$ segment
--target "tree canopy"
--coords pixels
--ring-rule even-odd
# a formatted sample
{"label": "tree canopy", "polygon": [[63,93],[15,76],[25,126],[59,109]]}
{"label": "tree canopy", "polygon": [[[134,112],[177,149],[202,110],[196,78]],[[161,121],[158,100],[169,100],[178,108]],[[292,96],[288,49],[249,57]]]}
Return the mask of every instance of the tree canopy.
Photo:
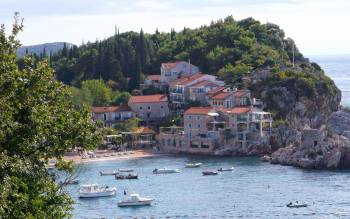
{"label": "tree canopy", "polygon": [[[89,111],[85,107],[80,108],[74,107],[69,88],[55,79],[55,75],[53,70],[45,59],[38,62],[28,55],[24,60],[22,68],[18,67],[16,60],[16,49],[21,45],[16,36],[24,28],[16,13],[11,35],[6,36],[4,24],[0,30],[0,185],[0,212],[1,218],[64,218],[69,216],[72,202],[69,196],[63,192],[45,168],[46,161],[51,158],[57,158],[62,164],[62,157],[66,151],[77,147],[84,148],[93,148],[100,139],[93,122]],[[63,169],[70,165],[61,165]]]}

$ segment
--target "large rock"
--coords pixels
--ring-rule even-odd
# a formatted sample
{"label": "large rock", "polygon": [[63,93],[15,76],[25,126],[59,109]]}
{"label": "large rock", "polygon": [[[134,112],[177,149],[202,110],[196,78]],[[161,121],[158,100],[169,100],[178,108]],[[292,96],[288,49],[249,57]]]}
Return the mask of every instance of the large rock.
{"label": "large rock", "polygon": [[334,112],[330,117],[327,123],[327,125],[332,133],[340,135],[343,135],[349,138],[350,126],[350,112],[346,111],[336,111],[338,112]]}

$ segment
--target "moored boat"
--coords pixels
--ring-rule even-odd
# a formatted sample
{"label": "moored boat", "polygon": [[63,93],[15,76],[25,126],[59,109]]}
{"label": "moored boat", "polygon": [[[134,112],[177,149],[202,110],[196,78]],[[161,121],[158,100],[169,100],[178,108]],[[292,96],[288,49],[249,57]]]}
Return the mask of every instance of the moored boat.
{"label": "moored boat", "polygon": [[293,208],[299,208],[306,207],[309,205],[305,204],[299,204],[297,201],[294,205],[291,201],[290,203],[286,205],[286,207]]}
{"label": "moored boat", "polygon": [[118,169],[119,172],[132,172],[135,170],[131,169]]}
{"label": "moored boat", "polygon": [[79,184],[79,179],[70,179],[72,180],[68,180],[59,182],[60,185],[66,185]]}
{"label": "moored boat", "polygon": [[105,186],[101,187],[96,184],[90,184],[88,185],[82,185],[79,190],[79,198],[86,198],[103,197],[112,196],[116,195],[116,191],[117,191],[116,187],[111,187]]}
{"label": "moored boat", "polygon": [[151,205],[151,202],[154,200],[150,198],[143,198],[139,196],[141,195],[134,193],[132,193],[128,199],[123,200],[117,203],[119,207],[136,206],[140,206]]}
{"label": "moored boat", "polygon": [[116,171],[101,171],[99,172],[101,176],[111,175],[115,175],[119,173],[119,172],[115,170]]}
{"label": "moored boat", "polygon": [[185,167],[188,168],[194,168],[199,167],[203,164],[199,162],[192,162],[194,163],[189,163],[185,164]]}
{"label": "moored boat", "polygon": [[220,172],[212,171],[204,171],[202,172],[203,176],[215,175],[218,175],[219,173]]}
{"label": "moored boat", "polygon": [[179,173],[182,172],[178,169],[167,169],[165,168],[161,169],[157,169],[157,168],[153,170],[153,173],[156,174],[162,174],[175,173]]}
{"label": "moored boat", "polygon": [[227,171],[225,172],[232,171],[234,170],[234,167],[230,167],[228,168],[219,168],[218,171],[223,172],[224,172]]}
{"label": "moored boat", "polygon": [[117,174],[119,175],[115,175],[115,179],[120,179],[118,180],[127,179],[138,179],[138,175],[136,174],[129,174],[125,175]]}

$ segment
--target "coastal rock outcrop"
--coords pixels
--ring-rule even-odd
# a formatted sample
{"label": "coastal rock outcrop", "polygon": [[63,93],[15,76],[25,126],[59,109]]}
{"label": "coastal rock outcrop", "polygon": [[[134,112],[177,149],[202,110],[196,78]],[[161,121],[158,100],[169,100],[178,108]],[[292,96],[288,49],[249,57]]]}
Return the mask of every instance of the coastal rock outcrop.
{"label": "coastal rock outcrop", "polygon": [[338,111],[333,113],[332,113],[328,120],[327,125],[332,133],[345,136],[345,137],[350,138],[350,134],[349,136],[350,130],[350,112],[348,111]]}
{"label": "coastal rock outcrop", "polygon": [[281,148],[274,152],[271,157],[271,163],[276,164],[289,165],[307,169],[327,169],[346,168],[350,168],[350,141],[343,136],[334,134],[330,136],[326,136],[327,133],[323,130],[312,129],[308,129],[302,131],[302,141],[300,146],[291,145],[285,148]]}

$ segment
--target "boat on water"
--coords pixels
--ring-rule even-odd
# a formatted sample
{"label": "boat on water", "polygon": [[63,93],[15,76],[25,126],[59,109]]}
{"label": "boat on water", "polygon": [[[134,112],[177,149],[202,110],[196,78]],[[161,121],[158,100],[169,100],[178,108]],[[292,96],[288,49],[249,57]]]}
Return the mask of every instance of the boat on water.
{"label": "boat on water", "polygon": [[71,180],[62,181],[58,184],[62,185],[68,185],[79,184],[79,179],[69,179]]}
{"label": "boat on water", "polygon": [[188,168],[196,168],[201,166],[203,164],[199,162],[192,162],[194,163],[189,163],[185,164],[185,167]]}
{"label": "boat on water", "polygon": [[117,191],[116,187],[100,186],[99,186],[96,184],[90,184],[86,185],[81,185],[79,191],[79,198],[89,198],[102,197],[115,196]]}
{"label": "boat on water", "polygon": [[167,169],[165,168],[161,169],[157,169],[157,168],[153,170],[153,173],[156,174],[162,174],[175,173],[179,173],[182,172],[178,169]]}
{"label": "boat on water", "polygon": [[135,170],[131,169],[118,169],[119,172],[132,172]]}
{"label": "boat on water", "polygon": [[216,171],[204,171],[202,172],[203,176],[216,175],[217,175],[220,173]]}
{"label": "boat on water", "polygon": [[227,171],[225,172],[232,171],[234,170],[234,167],[230,167],[228,168],[219,168],[218,171],[223,172],[224,172]]}
{"label": "boat on water", "polygon": [[117,175],[119,173],[116,169],[115,171],[101,171],[99,172],[101,176],[112,175]]}
{"label": "boat on water", "polygon": [[115,179],[121,180],[126,179],[138,179],[138,175],[136,174],[125,174],[127,175],[117,174],[119,175],[115,175]]}
{"label": "boat on water", "polygon": [[300,204],[297,202],[293,204],[291,201],[290,203],[286,205],[286,207],[293,208],[299,208],[306,207],[309,205],[305,204]]}
{"label": "boat on water", "polygon": [[140,197],[140,195],[136,193],[132,193],[129,198],[126,199],[119,202],[118,203],[118,207],[138,206],[152,205],[151,204],[153,200],[154,199],[148,198],[144,198]]}

